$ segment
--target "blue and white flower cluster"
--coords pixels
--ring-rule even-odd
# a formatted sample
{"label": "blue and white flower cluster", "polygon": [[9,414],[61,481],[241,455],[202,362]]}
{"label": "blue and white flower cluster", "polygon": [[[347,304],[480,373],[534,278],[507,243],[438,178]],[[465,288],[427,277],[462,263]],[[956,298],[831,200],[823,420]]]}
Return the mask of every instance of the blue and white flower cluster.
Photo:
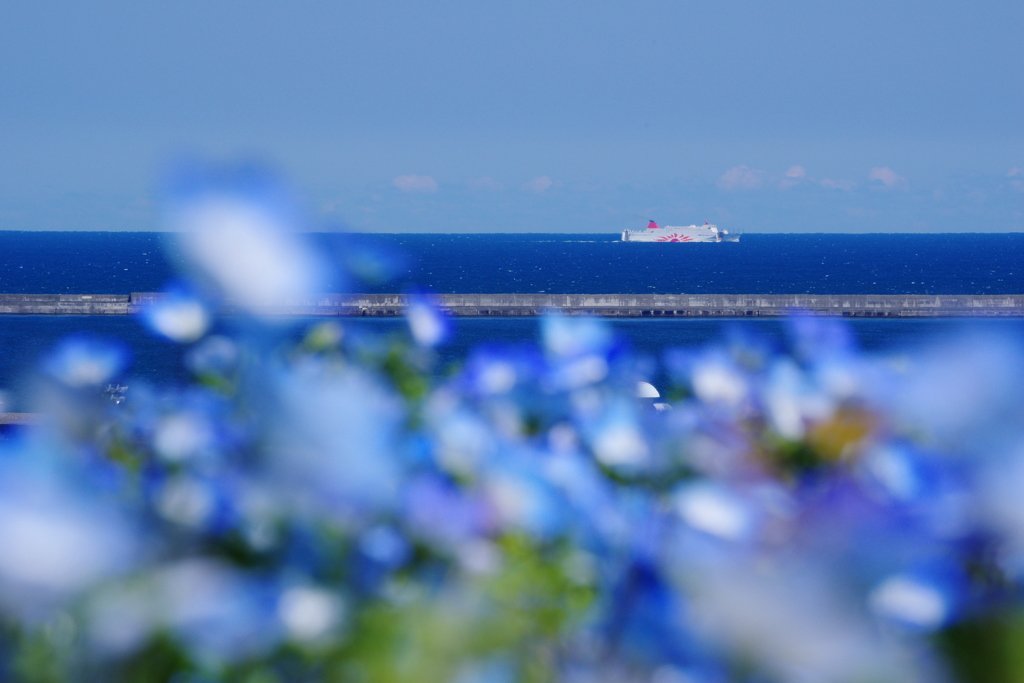
{"label": "blue and white flower cluster", "polygon": [[[301,237],[295,211],[259,177],[186,182],[173,191],[169,219],[184,232],[185,282],[141,318],[154,332],[187,346],[188,385],[153,388],[133,379],[128,401],[114,405],[102,387],[123,377],[128,359],[120,345],[74,337],[49,354],[36,390],[43,423],[0,441],[0,679],[30,681],[393,681],[629,683],[1021,680],[1024,621],[1024,347],[1014,340],[964,336],[920,352],[878,357],[859,352],[845,328],[829,319],[793,318],[787,349],[739,333],[710,348],[673,350],[658,369],[634,357],[600,320],[552,315],[544,319],[539,347],[478,347],[455,369],[437,368],[434,347],[444,342],[451,322],[423,295],[409,309],[409,337],[368,339],[333,321],[297,324],[266,316],[267,304],[315,293],[331,275],[325,262]],[[660,372],[667,409],[637,396],[636,385]],[[225,300],[243,314],[218,315]]]}

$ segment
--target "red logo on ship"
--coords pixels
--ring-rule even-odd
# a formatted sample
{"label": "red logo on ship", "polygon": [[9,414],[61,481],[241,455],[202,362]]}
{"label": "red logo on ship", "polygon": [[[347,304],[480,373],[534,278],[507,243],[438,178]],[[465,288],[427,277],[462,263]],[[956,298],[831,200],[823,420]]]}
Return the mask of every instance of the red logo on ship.
{"label": "red logo on ship", "polygon": [[690,237],[685,235],[680,235],[677,233],[672,233],[674,234],[658,237],[654,241],[665,242],[690,242],[694,240]]}

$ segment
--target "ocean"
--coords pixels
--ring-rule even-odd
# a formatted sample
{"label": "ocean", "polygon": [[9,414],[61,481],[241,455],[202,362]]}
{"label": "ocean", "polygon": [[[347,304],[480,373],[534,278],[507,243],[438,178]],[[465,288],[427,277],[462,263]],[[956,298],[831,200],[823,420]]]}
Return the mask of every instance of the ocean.
{"label": "ocean", "polygon": [[[310,238],[333,260],[359,272],[365,281],[348,284],[352,291],[387,292],[423,287],[437,292],[640,293],[997,294],[1024,292],[1024,234],[903,234],[831,235],[745,234],[739,243],[701,244],[621,243],[616,235],[529,234],[525,235],[406,235],[316,234]],[[0,293],[120,293],[160,290],[178,272],[181,262],[171,239],[161,233],[0,232]]]}
{"label": "ocean", "polygon": [[[422,289],[443,292],[645,293],[820,293],[1002,294],[1024,292],[1024,234],[860,235],[745,235],[738,244],[643,244],[619,242],[616,235],[401,235],[317,234],[309,237],[338,265],[358,275],[337,286],[348,291],[389,292]],[[157,233],[0,232],[0,293],[123,293],[160,290],[177,277],[183,264],[169,236]],[[26,405],[32,374],[41,356],[64,336],[78,331],[122,340],[133,351],[133,377],[156,383],[176,383],[186,380],[181,368],[182,348],[154,337],[133,318],[0,316],[0,385],[15,408]],[[738,329],[782,342],[786,325],[780,320],[628,320],[611,320],[614,330],[639,353],[656,358],[668,347],[702,345]],[[536,319],[459,319],[451,342],[439,350],[441,364],[456,362],[481,342],[525,343],[538,338]],[[849,324],[863,348],[887,352],[920,343],[965,324],[954,320],[853,320]],[[343,325],[368,334],[403,334],[402,319],[343,320]],[[985,320],[982,329],[1024,335],[1024,320]]]}

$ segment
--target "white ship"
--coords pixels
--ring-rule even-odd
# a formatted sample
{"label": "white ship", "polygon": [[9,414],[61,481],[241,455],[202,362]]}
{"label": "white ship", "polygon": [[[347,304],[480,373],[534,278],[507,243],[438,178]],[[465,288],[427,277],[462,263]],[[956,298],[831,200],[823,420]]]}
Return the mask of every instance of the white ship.
{"label": "white ship", "polygon": [[701,226],[696,225],[684,226],[670,226],[660,227],[654,221],[650,221],[646,229],[638,231],[623,230],[622,235],[622,241],[647,242],[717,242],[728,241],[735,242],[739,241],[739,236],[730,236],[727,230],[719,230],[717,226],[706,223]]}

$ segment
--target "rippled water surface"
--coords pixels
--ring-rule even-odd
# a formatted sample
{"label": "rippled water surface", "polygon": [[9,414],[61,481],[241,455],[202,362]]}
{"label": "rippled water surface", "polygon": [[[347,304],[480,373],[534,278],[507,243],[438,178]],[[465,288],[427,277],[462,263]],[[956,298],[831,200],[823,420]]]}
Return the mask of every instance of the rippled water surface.
{"label": "rippled water surface", "polygon": [[[1024,292],[1024,234],[866,235],[744,235],[739,243],[701,244],[621,243],[616,235],[356,235],[320,234],[313,236],[324,253],[359,270],[370,281],[349,285],[349,289],[380,292],[401,291],[416,286],[442,292],[651,293],[844,293],[995,294]],[[165,236],[158,233],[60,233],[0,232],[0,292],[122,293],[160,290],[175,274],[178,261]]]}

